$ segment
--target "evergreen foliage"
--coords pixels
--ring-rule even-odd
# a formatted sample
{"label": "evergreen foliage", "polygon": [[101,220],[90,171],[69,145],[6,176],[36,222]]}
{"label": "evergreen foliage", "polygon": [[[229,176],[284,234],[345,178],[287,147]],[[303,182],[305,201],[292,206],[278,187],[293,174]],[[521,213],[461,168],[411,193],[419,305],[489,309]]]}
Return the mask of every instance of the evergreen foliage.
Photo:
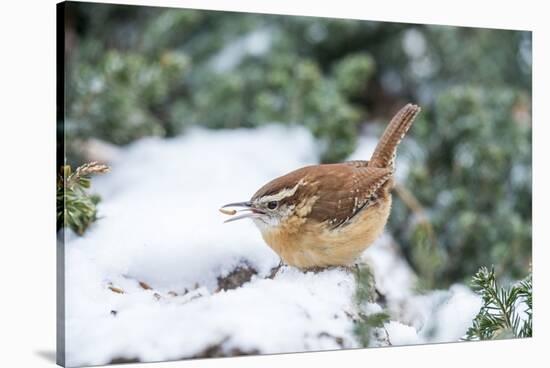
{"label": "evergreen foliage", "polygon": [[98,196],[90,195],[87,192],[91,185],[91,175],[105,173],[110,170],[107,166],[95,162],[91,162],[78,167],[73,173],[69,165],[61,166],[57,181],[57,229],[59,230],[64,227],[69,227],[79,235],[83,235],[88,226],[97,219],[97,213],[96,206],[100,199]]}
{"label": "evergreen foliage", "polygon": [[475,275],[472,279],[472,286],[475,292],[481,296],[483,301],[483,305],[480,311],[473,321],[473,324],[467,332],[466,339],[471,340],[481,340],[520,337],[532,337],[532,279],[531,274],[521,282],[507,289],[499,286],[495,276],[495,272],[493,268],[489,271],[486,267],[482,267]]}
{"label": "evergreen foliage", "polygon": [[376,337],[377,330],[384,328],[384,324],[390,320],[390,315],[385,311],[366,314],[363,310],[366,303],[375,303],[377,294],[374,281],[374,277],[368,265],[357,266],[356,273],[356,281],[357,285],[355,293],[355,301],[358,311],[358,317],[355,321],[354,326],[354,333],[362,347],[368,347],[372,345],[373,338]]}
{"label": "evergreen foliage", "polygon": [[415,125],[412,134],[422,146],[422,150],[404,144],[411,163],[410,171],[405,184],[428,211],[429,228],[401,201],[395,201],[390,224],[414,267],[428,287],[448,285],[452,281],[461,281],[475,273],[479,265],[490,262],[496,265],[497,276],[521,277],[531,262],[531,131],[528,99],[524,92],[504,88],[489,90],[482,87],[460,87],[449,89],[437,97],[432,111],[428,111]]}

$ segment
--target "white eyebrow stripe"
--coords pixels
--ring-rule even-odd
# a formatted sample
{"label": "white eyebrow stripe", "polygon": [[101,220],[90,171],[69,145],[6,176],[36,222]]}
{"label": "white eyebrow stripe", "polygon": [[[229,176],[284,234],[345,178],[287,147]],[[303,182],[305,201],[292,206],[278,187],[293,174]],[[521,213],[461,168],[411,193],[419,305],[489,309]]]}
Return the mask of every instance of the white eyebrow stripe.
{"label": "white eyebrow stripe", "polygon": [[300,181],[292,188],[285,188],[277,193],[271,195],[265,196],[260,198],[260,202],[262,202],[279,201],[283,199],[291,196],[294,195],[298,188],[302,183],[302,181]]}

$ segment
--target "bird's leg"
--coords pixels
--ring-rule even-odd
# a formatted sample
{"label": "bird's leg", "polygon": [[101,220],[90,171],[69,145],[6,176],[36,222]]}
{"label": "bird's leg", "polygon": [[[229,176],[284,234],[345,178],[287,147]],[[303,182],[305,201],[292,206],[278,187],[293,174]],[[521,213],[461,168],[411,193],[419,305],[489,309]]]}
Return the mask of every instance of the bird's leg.
{"label": "bird's leg", "polygon": [[314,273],[318,273],[326,270],[330,268],[329,267],[315,266],[316,267],[311,267],[301,270],[305,273],[311,272]]}
{"label": "bird's leg", "polygon": [[334,268],[341,269],[350,273],[354,273],[357,280],[359,279],[359,274],[360,270],[359,269],[359,265],[356,263],[349,265],[334,266]]}
{"label": "bird's leg", "polygon": [[274,278],[277,274],[281,268],[282,266],[283,268],[284,264],[282,260],[281,259],[279,263],[276,267],[272,268],[270,273],[267,277],[267,278],[271,279],[275,279]]}

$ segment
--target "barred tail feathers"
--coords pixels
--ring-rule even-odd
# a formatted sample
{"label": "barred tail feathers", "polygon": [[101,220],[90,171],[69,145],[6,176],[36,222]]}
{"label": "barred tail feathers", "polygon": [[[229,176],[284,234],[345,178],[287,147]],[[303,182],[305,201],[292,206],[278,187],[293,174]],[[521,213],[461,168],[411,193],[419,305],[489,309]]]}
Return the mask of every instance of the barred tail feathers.
{"label": "barred tail feathers", "polygon": [[387,168],[389,167],[393,169],[397,146],[398,146],[402,139],[409,129],[421,109],[419,106],[409,103],[400,110],[391,120],[379,141],[369,163],[371,167]]}

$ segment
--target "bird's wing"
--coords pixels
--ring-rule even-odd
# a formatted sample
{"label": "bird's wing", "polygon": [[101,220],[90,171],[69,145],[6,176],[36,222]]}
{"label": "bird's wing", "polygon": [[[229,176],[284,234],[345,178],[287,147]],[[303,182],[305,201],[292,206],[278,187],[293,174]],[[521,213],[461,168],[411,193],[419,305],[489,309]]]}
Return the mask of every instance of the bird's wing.
{"label": "bird's wing", "polygon": [[316,220],[322,222],[326,221],[332,227],[336,227],[344,225],[366,206],[375,202],[377,192],[388,180],[392,175],[392,168],[381,168],[351,165],[345,163],[340,165],[337,169],[327,172],[319,182],[321,186],[316,193],[322,193],[314,204],[312,208],[311,214],[314,215]]}
{"label": "bird's wing", "polygon": [[367,160],[354,160],[350,161],[347,161],[342,164],[352,166],[358,168],[369,166],[368,165],[369,161]]}

